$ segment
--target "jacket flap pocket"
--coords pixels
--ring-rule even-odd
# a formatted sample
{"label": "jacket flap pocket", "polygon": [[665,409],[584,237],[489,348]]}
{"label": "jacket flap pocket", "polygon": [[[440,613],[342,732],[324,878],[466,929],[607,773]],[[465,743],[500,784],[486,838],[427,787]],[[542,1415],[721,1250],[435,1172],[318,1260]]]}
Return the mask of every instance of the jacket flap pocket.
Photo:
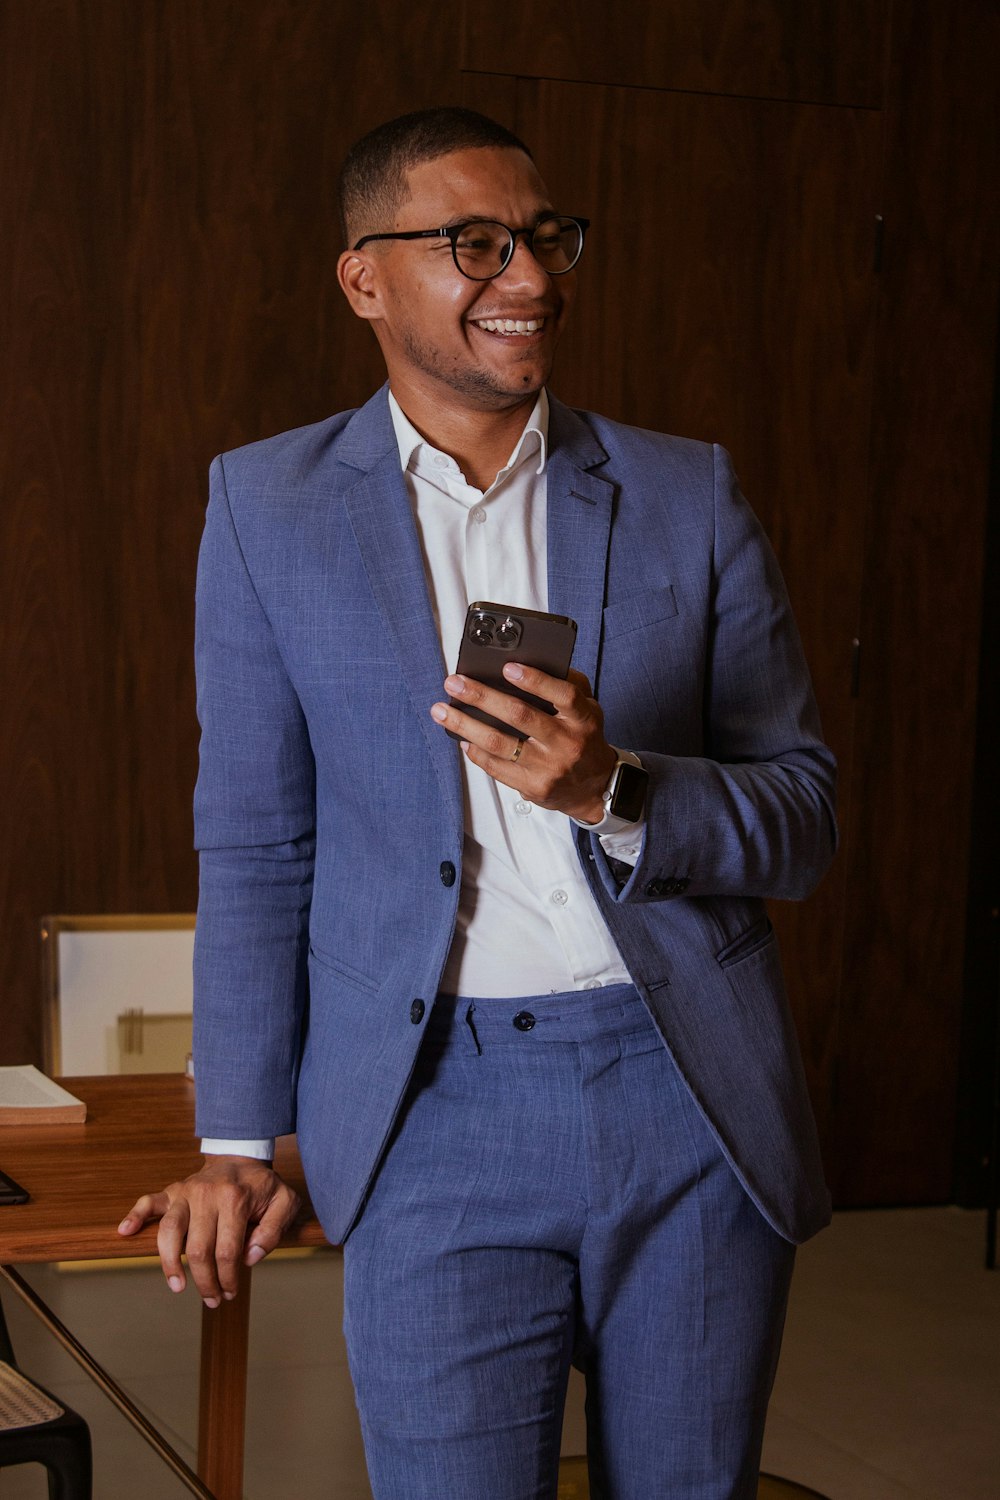
{"label": "jacket flap pocket", "polygon": [[678,611],[673,586],[668,584],[632,597],[620,600],[607,606],[603,613],[605,637],[623,634],[677,615]]}
{"label": "jacket flap pocket", "polygon": [[760,951],[772,943],[775,938],[774,930],[768,917],[764,915],[757,920],[747,929],[715,955],[721,967],[727,968]]}

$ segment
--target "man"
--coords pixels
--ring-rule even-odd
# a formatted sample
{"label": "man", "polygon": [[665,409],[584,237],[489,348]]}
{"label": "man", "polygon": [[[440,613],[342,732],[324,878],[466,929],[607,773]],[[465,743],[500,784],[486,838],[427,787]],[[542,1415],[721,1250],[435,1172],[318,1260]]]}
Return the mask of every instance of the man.
{"label": "man", "polygon": [[[158,1216],[161,1259],[172,1288],[184,1287],[181,1249],[209,1306],[235,1293],[237,1265],[273,1249],[297,1204],[268,1167],[273,1135],[296,1129],[314,1203],[330,1239],[345,1242],[345,1328],[375,1497],[554,1497],[563,1398],[571,1360],[586,1371],[592,1493],[609,1498],[752,1496],[794,1248],[827,1220],[827,1199],[765,898],[806,896],[833,853],[833,773],[777,566],[720,450],[571,412],[545,393],[587,226],[553,205],[524,144],[483,116],[446,108],[391,121],[354,147],[341,179],[346,242],[338,277],[355,314],[370,322],[386,361],[389,385],[358,410],[217,459],[199,572],[198,655],[202,759],[195,807],[202,873],[196,956],[196,1073],[205,1169],[134,1205],[122,1232]],[[568,681],[511,661],[507,680],[555,706],[554,715],[452,674],[468,603],[480,599],[572,616],[580,631]],[[508,728],[492,728],[464,708],[483,709]]]}

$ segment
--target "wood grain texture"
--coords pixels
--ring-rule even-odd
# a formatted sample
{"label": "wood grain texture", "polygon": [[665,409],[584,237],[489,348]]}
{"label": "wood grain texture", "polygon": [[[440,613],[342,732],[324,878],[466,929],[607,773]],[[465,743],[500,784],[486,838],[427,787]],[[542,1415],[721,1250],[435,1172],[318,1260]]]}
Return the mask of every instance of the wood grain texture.
{"label": "wood grain texture", "polygon": [[[31,1193],[31,1201],[6,1211],[0,1221],[0,1261],[23,1263],[67,1259],[118,1258],[157,1254],[155,1224],[128,1238],[117,1235],[117,1225],[138,1197],[196,1171],[203,1162],[194,1135],[194,1085],[184,1075],[149,1075],[70,1077],[59,1081],[88,1105],[88,1120],[82,1125],[0,1127],[0,1157],[6,1170]],[[310,1205],[294,1138],[282,1137],[276,1148],[275,1169],[303,1200],[303,1212],[281,1243],[287,1246],[315,1246],[327,1243]]]}
{"label": "wood grain texture", "polygon": [[[3,501],[0,511],[0,695],[5,706],[0,729],[0,907],[4,936],[0,957],[5,1013],[0,1044],[7,1060],[32,1060],[37,1054],[39,896],[43,889],[58,907],[95,883],[91,876],[113,864],[114,744],[122,729],[113,681],[121,591],[116,552],[117,512],[106,486],[102,403],[120,384],[121,360],[112,326],[123,208],[95,225],[92,207],[107,169],[99,151],[102,131],[123,113],[123,83],[112,77],[99,99],[91,97],[76,62],[87,45],[85,24],[76,6],[5,6],[0,13],[0,66],[5,128],[0,134],[0,263],[5,269],[0,298],[0,404],[4,410]],[[127,51],[123,18],[116,47]]]}
{"label": "wood grain texture", "polygon": [[615,5],[572,4],[541,9],[530,0],[513,0],[501,7],[468,0],[463,61],[466,69],[531,78],[618,84],[636,88],[699,92],[870,107],[881,105],[888,6],[887,0],[748,0],[737,5],[728,0],[618,0]]}
{"label": "wood grain texture", "polygon": [[[874,234],[881,141],[879,120],[871,112],[726,98],[521,80],[516,127],[531,141],[544,141],[543,171],[559,205],[594,219],[581,274],[579,302],[557,366],[555,388],[565,399],[630,423],[724,443],[733,454],[745,488],[779,555],[814,675],[826,733],[844,767],[852,755],[851,645],[859,617],[874,335]],[[839,864],[807,906],[784,905],[775,911],[810,1082],[827,1149],[838,1022],[839,958],[845,899],[843,866]]]}
{"label": "wood grain texture", "polygon": [[851,898],[845,935],[839,1114],[840,1198],[853,1203],[949,1201],[951,1188],[985,521],[988,492],[1000,243],[996,193],[1000,14],[984,0],[954,10],[909,0],[894,7],[894,36],[886,146],[885,235],[864,597],[858,748],[849,801],[848,876]]}
{"label": "wood grain texture", "polygon": [[5,998],[0,1061],[38,1061],[40,1052],[38,918],[44,913],[192,909],[197,889],[190,812],[197,748],[192,665],[193,583],[210,457],[222,449],[359,404],[384,378],[375,342],[350,314],[336,284],[335,176],[344,151],[360,133],[391,114],[437,102],[461,102],[459,0],[422,12],[379,0],[360,14],[344,2],[267,0],[250,8],[217,0],[117,0],[98,7],[76,0],[0,6],[0,263],[8,270],[0,297],[0,396],[5,414],[0,542],[0,694],[8,707],[0,732],[0,914],[0,987]]}
{"label": "wood grain texture", "polygon": [[[139,1196],[188,1175],[202,1164],[194,1139],[194,1085],[187,1077],[172,1074],[66,1078],[60,1081],[88,1106],[86,1124],[45,1126],[0,1126],[0,1157],[32,1195],[28,1203],[7,1210],[0,1221],[0,1263],[121,1258],[156,1254],[156,1223],[127,1239],[117,1234],[117,1224]],[[237,1300],[202,1312],[199,1418],[198,1473],[219,1500],[241,1500],[251,1272],[242,1266]],[[282,1241],[283,1246],[321,1246],[327,1243],[311,1208],[294,1139],[286,1136],[277,1143],[274,1166],[302,1199],[302,1211]]]}
{"label": "wood grain texture", "polygon": [[217,1500],[242,1500],[246,1414],[246,1380],[236,1390],[230,1374],[234,1369],[246,1372],[249,1352],[249,1329],[252,1274],[250,1268],[240,1265],[237,1297],[231,1302],[222,1302],[219,1309],[202,1309],[197,1471]]}

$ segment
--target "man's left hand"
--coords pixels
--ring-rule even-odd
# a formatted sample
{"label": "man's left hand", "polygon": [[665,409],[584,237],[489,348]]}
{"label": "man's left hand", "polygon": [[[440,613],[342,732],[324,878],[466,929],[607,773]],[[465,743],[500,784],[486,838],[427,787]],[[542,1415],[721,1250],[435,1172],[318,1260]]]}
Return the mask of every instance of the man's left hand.
{"label": "man's left hand", "polygon": [[565,680],[511,661],[503,667],[505,677],[520,688],[552,704],[557,712],[552,716],[512,695],[486,686],[466,676],[449,676],[443,685],[450,696],[483,711],[512,728],[508,735],[446,703],[435,703],[431,709],[432,718],[460,737],[468,759],[502,784],[515,789],[535,805],[596,824],[605,816],[602,796],[618,759],[603,734],[604,715],[585,675],[571,668]]}

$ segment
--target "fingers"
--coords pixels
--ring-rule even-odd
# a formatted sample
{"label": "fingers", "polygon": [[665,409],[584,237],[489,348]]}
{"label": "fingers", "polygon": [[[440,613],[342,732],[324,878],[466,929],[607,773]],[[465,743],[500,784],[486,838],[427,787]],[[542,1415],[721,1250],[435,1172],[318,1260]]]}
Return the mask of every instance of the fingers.
{"label": "fingers", "polygon": [[575,716],[585,715],[594,704],[591,686],[587,677],[583,673],[570,668],[566,679],[551,676],[535,668],[514,662],[504,665],[504,677],[524,690],[553,704],[559,713]]}
{"label": "fingers", "polygon": [[[589,720],[598,708],[585,674],[572,669],[565,680],[519,663],[509,662],[503,667],[504,676],[512,685],[553,706],[557,715],[576,720]],[[544,738],[546,729],[552,729],[554,716],[532,706],[513,694],[477,682],[473,679],[453,674],[446,679],[444,686],[449,695],[461,703],[468,703],[533,738]],[[461,711],[457,705],[450,705],[453,713]],[[446,721],[435,712],[439,722]]]}
{"label": "fingers", "polygon": [[118,1232],[124,1236],[134,1235],[150,1221],[161,1217],[169,1205],[169,1200],[166,1193],[142,1195],[125,1216],[118,1227]]}
{"label": "fingers", "polygon": [[[604,811],[601,797],[615,760],[615,752],[604,738],[602,710],[591,694],[589,680],[574,670],[566,681],[518,663],[506,663],[504,676],[532,695],[552,703],[557,712],[548,715],[519,698],[457,675],[446,678],[445,689],[454,699],[489,714],[503,725],[510,725],[510,732],[485,724],[451,704],[437,703],[431,707],[432,718],[460,738],[468,759],[498,782],[517,791],[537,805],[592,822],[599,821]],[[519,751],[520,736],[526,737]]]}
{"label": "fingers", "polygon": [[[242,1257],[248,1224],[255,1215],[255,1196],[251,1186],[238,1175],[228,1174],[221,1179],[209,1173],[201,1179],[190,1179],[190,1215],[186,1230],[186,1256],[191,1278],[207,1306],[214,1309],[223,1299],[231,1301],[238,1291],[240,1261]],[[169,1214],[161,1224],[161,1236],[165,1224],[173,1218]]]}
{"label": "fingers", "polygon": [[246,1215],[240,1211],[239,1203],[227,1190],[220,1199],[209,1199],[189,1226],[186,1248],[188,1266],[197,1291],[209,1308],[217,1307],[223,1299],[232,1300],[238,1288],[238,1270],[246,1229]]}
{"label": "fingers", "polygon": [[164,1274],[172,1291],[181,1292],[186,1283],[181,1257],[187,1226],[187,1207],[184,1199],[174,1200],[179,1185],[175,1184],[160,1193],[142,1195],[118,1226],[118,1233],[127,1237],[138,1233],[148,1222],[158,1219],[157,1248]]}
{"label": "fingers", "polygon": [[445,690],[459,702],[452,704],[434,704],[431,715],[452,732],[492,750],[491,735],[498,745],[499,730],[462,711],[466,704],[488,714],[517,733],[509,737],[527,736],[540,737],[552,716],[534,707],[512,693],[492,688],[468,678],[452,676],[445,680]]}
{"label": "fingers", "polygon": [[186,1278],[181,1258],[189,1222],[189,1208],[185,1199],[180,1198],[166,1209],[161,1217],[157,1235],[157,1248],[164,1275],[171,1290],[176,1293],[184,1290]]}
{"label": "fingers", "polygon": [[[241,1260],[250,1266],[274,1249],[298,1212],[300,1199],[267,1165],[250,1159],[217,1157],[188,1179],[171,1185],[162,1192],[141,1197],[118,1226],[123,1235],[135,1234],[145,1223],[158,1218],[157,1247],[165,1277],[172,1292],[183,1291],[189,1276],[208,1307],[213,1308],[237,1295]],[[247,1230],[252,1225],[252,1237],[247,1244]]]}
{"label": "fingers", "polygon": [[297,1194],[282,1183],[251,1234],[244,1259],[248,1266],[256,1264],[275,1248],[298,1214],[301,1202]]}

